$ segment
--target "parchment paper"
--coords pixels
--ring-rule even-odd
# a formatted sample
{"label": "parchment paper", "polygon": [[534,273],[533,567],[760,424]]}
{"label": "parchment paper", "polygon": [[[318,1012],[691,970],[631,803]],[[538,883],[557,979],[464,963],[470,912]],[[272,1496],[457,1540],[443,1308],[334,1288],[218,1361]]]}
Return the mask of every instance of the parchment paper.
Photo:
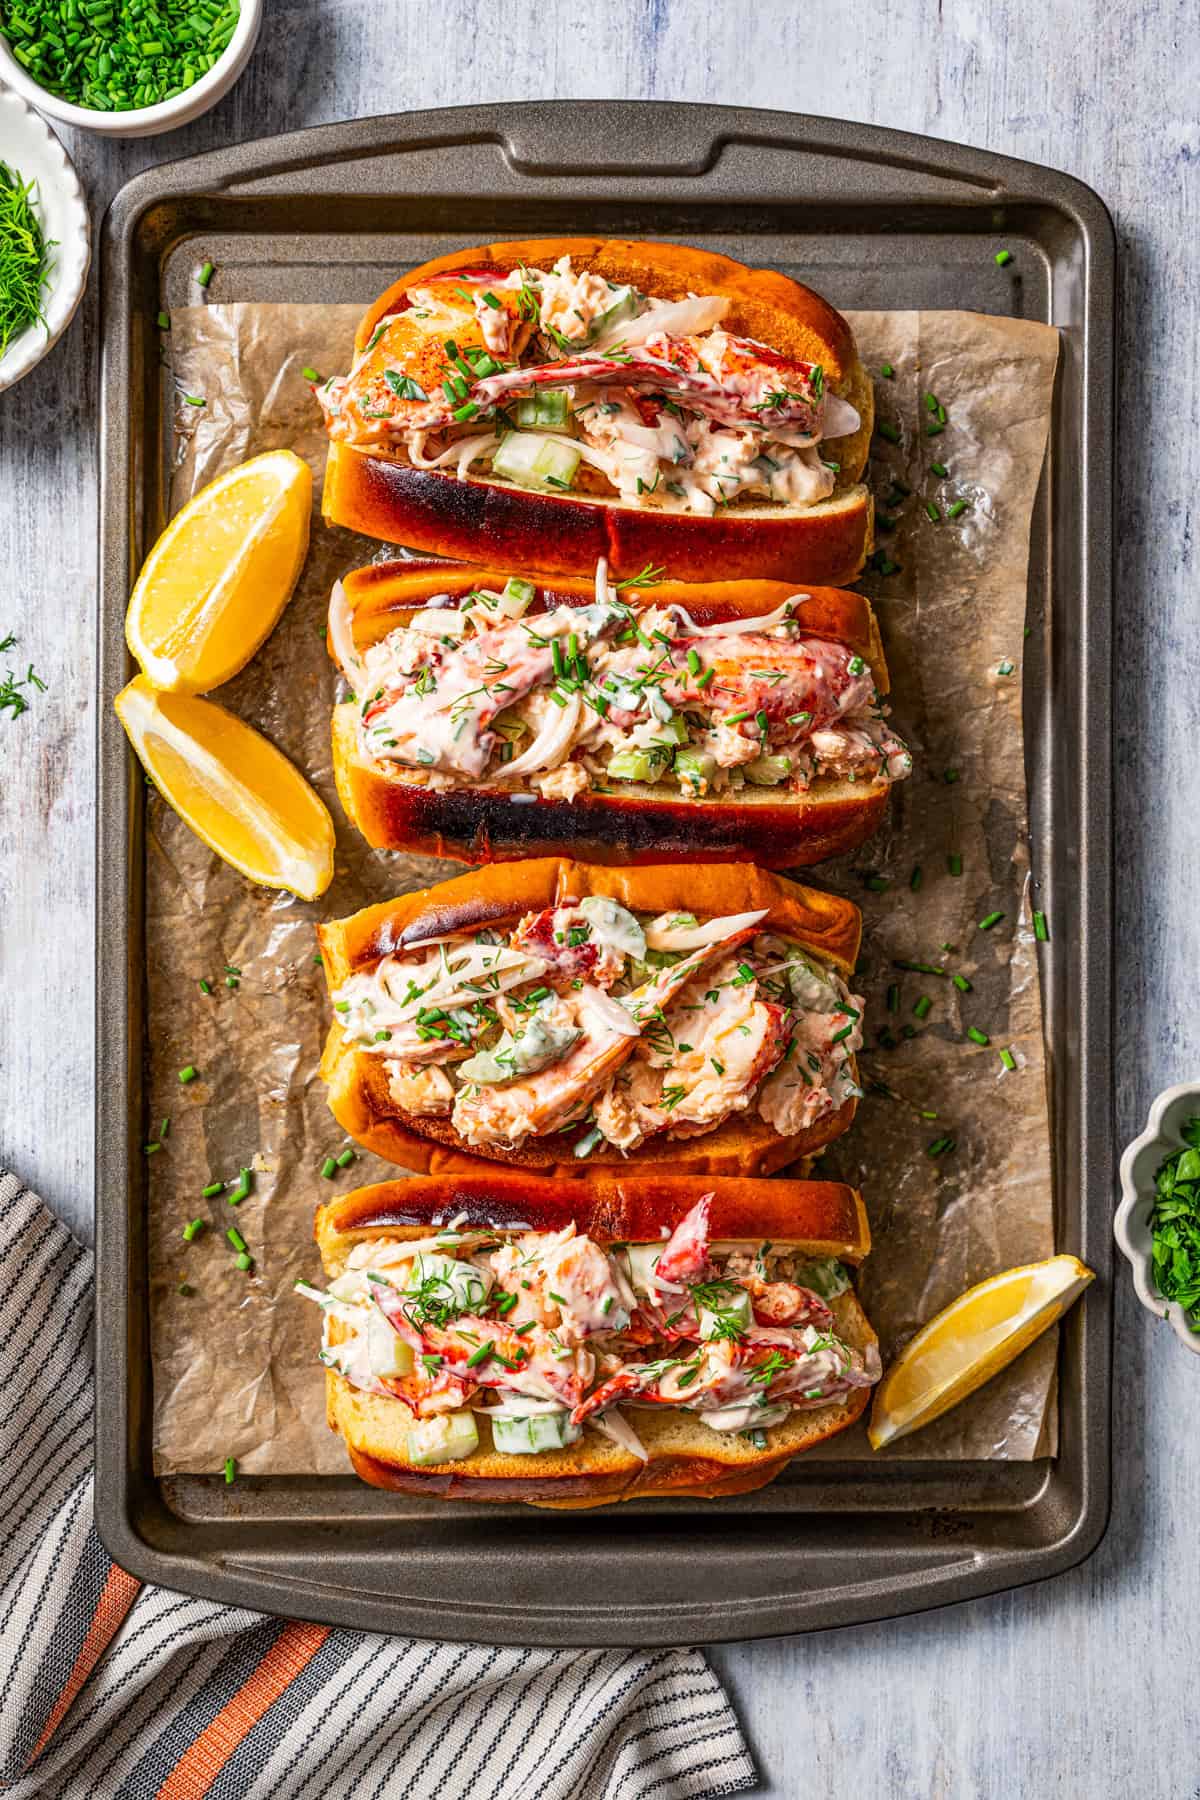
{"label": "parchment paper", "polygon": [[[1032,931],[1021,718],[1026,573],[1031,515],[1047,437],[1058,334],[1037,324],[956,313],[859,313],[851,318],[866,366],[894,365],[895,378],[876,382],[880,416],[902,430],[901,445],[877,441],[870,479],[898,528],[878,539],[898,571],[868,574],[891,668],[895,723],[915,751],[915,776],[897,788],[888,825],[861,852],[802,877],[850,895],[864,908],[866,936],[857,989],[868,997],[863,1073],[869,1088],[852,1131],[827,1153],[819,1171],[862,1187],[876,1238],[860,1287],[887,1359],[923,1321],[973,1281],[1053,1250],[1049,1148],[1040,1000]],[[169,1117],[165,1148],[151,1158],[151,1322],[158,1472],[213,1472],[232,1454],[245,1472],[344,1471],[344,1450],[325,1425],[316,1310],[292,1292],[296,1277],[321,1280],[311,1221],[321,1198],[396,1172],[364,1152],[331,1183],[319,1168],[344,1148],[316,1072],[328,1009],[313,929],[318,921],[458,873],[459,864],[367,849],[342,817],[330,774],[329,727],[337,680],[322,637],[328,591],[336,576],[388,551],[319,521],[324,440],[301,368],[345,369],[360,308],[264,304],[193,308],[173,314],[167,382],[176,405],[172,509],[229,466],[269,447],[289,446],[308,459],[316,476],[312,547],[297,594],[262,653],[216,697],[269,735],[318,786],[339,826],[335,883],[314,905],[250,886],[202,846],[155,793],[150,795],[147,860],[150,1140]],[[1053,1334],[972,1400],[896,1449],[906,1457],[1031,1459],[1055,1448]],[[252,1165],[255,1191],[237,1210],[200,1190]],[[964,994],[947,977],[898,971],[894,959],[934,963],[971,981]],[[862,1428],[822,1447],[830,1457],[870,1456]],[[925,391],[935,392],[949,415],[943,434],[926,437]],[[256,1261],[249,1276],[238,1271],[225,1231],[239,1228]],[[211,1227],[188,1245],[181,1229],[198,1216]],[[913,497],[887,504],[895,475]],[[948,1135],[955,1148],[931,1158],[928,1146]],[[934,1002],[923,1023],[912,1011],[922,994]],[[965,1039],[970,1025],[990,1035],[988,1048]],[[1007,1074],[998,1053],[1009,1045],[1019,1068]],[[958,497],[970,507],[952,522],[943,515]],[[976,923],[995,910],[1005,917],[988,933]],[[889,984],[898,985],[899,1012],[886,1010]],[[190,1063],[200,1077],[181,1086],[177,1071]]]}

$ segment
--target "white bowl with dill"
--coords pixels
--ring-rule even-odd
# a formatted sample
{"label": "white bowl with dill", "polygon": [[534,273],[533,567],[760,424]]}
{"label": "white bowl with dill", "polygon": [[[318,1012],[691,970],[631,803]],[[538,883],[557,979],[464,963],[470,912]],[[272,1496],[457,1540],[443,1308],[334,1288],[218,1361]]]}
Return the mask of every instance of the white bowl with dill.
{"label": "white bowl with dill", "polygon": [[0,85],[0,391],[10,387],[41,360],[65,330],[83,296],[90,261],[90,223],[84,196],[74,169],[61,144],[37,113],[17,94]]}
{"label": "white bowl with dill", "polygon": [[1192,1354],[1200,1355],[1200,1081],[1167,1088],[1153,1103],[1146,1128],[1126,1149],[1119,1164],[1122,1198],[1113,1223],[1117,1245],[1130,1264],[1138,1300],[1154,1316],[1168,1319],[1176,1336]]}

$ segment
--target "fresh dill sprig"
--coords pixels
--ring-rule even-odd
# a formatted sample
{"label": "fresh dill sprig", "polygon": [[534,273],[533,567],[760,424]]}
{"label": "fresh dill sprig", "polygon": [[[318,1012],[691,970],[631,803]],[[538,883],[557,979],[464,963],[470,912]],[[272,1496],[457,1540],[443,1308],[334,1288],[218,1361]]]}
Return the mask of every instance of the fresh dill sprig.
{"label": "fresh dill sprig", "polygon": [[49,253],[54,245],[46,242],[33,205],[34,182],[27,183],[5,163],[0,160],[0,358],[5,354],[11,341],[36,322],[46,326],[42,305],[42,290],[48,283],[52,261]]}

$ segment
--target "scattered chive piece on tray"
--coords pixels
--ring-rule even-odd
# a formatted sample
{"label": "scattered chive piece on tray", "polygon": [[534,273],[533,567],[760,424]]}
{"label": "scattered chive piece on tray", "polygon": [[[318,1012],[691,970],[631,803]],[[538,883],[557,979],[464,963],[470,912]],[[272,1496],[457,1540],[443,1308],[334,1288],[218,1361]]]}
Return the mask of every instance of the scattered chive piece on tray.
{"label": "scattered chive piece on tray", "polygon": [[912,1010],[915,1016],[922,1021],[926,1019],[932,1008],[933,1002],[929,996],[921,995],[915,1003]]}
{"label": "scattered chive piece on tray", "polygon": [[1005,917],[1004,911],[994,911],[979,921],[978,928],[982,931],[986,931],[990,930]]}
{"label": "scattered chive piece on tray", "polygon": [[179,1070],[178,1077],[180,1083],[185,1085],[195,1080],[198,1075],[198,1071],[196,1067],[189,1064]]}
{"label": "scattered chive piece on tray", "polygon": [[320,1172],[323,1178],[331,1180],[334,1178],[337,1166],[334,1157],[327,1157],[321,1167]]}
{"label": "scattered chive piece on tray", "polygon": [[893,444],[899,444],[901,440],[901,434],[897,426],[885,420],[876,422],[876,432],[884,440]]}
{"label": "scattered chive piece on tray", "polygon": [[224,1181],[218,1180],[205,1186],[201,1191],[203,1198],[212,1198],[222,1193],[226,1185]]}
{"label": "scattered chive piece on tray", "polygon": [[990,1037],[986,1034],[977,1028],[972,1026],[967,1030],[966,1035],[972,1042],[982,1047],[986,1047],[990,1045]]}
{"label": "scattered chive piece on tray", "polygon": [[206,261],[201,268],[197,276],[198,285],[206,289],[211,282],[215,269],[214,264],[210,261]]}
{"label": "scattered chive piece on tray", "polygon": [[236,1472],[236,1462],[234,1456],[229,1456],[225,1459],[224,1466],[224,1479],[227,1485],[234,1483]]}
{"label": "scattered chive piece on tray", "polygon": [[999,1053],[1000,1060],[1004,1068],[1010,1072],[1015,1071],[1017,1066],[1015,1058],[1010,1048],[1004,1048]]}
{"label": "scattered chive piece on tray", "polygon": [[185,1242],[192,1242],[206,1229],[205,1220],[196,1217],[183,1227],[182,1236]]}
{"label": "scattered chive piece on tray", "polygon": [[1013,259],[1011,251],[1003,249],[995,254],[994,260],[997,265],[1002,268],[1007,266]]}
{"label": "scattered chive piece on tray", "polygon": [[1042,911],[1035,910],[1033,914],[1033,922],[1035,938],[1040,942],[1049,942],[1049,932],[1046,914]]}
{"label": "scattered chive piece on tray", "polygon": [[343,1169],[349,1166],[355,1159],[355,1153],[353,1149],[347,1147],[336,1159],[337,1168]]}
{"label": "scattered chive piece on tray", "polygon": [[943,1135],[932,1141],[927,1147],[927,1155],[935,1159],[955,1149],[955,1139],[949,1135]]}
{"label": "scattered chive piece on tray", "polygon": [[954,877],[961,877],[963,870],[963,864],[961,855],[954,853],[950,853],[947,859],[949,874]]}
{"label": "scattered chive piece on tray", "polygon": [[171,327],[171,323],[169,315],[166,311],[160,311],[157,315],[156,322],[158,328],[164,331],[168,331]]}
{"label": "scattered chive piece on tray", "polygon": [[972,984],[969,979],[960,973],[955,973],[952,978],[953,984],[957,990],[963,993],[973,991]]}

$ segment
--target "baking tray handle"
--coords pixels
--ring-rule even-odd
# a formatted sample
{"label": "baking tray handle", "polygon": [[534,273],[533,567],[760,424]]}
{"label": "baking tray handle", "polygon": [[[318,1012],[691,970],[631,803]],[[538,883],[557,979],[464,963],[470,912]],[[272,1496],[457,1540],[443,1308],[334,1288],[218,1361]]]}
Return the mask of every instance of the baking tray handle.
{"label": "baking tray handle", "polygon": [[681,103],[621,103],[549,108],[534,102],[503,108],[503,143],[508,162],[519,174],[566,176],[591,173],[632,177],[672,174],[701,176],[713,167],[720,155],[726,134],[715,127],[710,110]]}

